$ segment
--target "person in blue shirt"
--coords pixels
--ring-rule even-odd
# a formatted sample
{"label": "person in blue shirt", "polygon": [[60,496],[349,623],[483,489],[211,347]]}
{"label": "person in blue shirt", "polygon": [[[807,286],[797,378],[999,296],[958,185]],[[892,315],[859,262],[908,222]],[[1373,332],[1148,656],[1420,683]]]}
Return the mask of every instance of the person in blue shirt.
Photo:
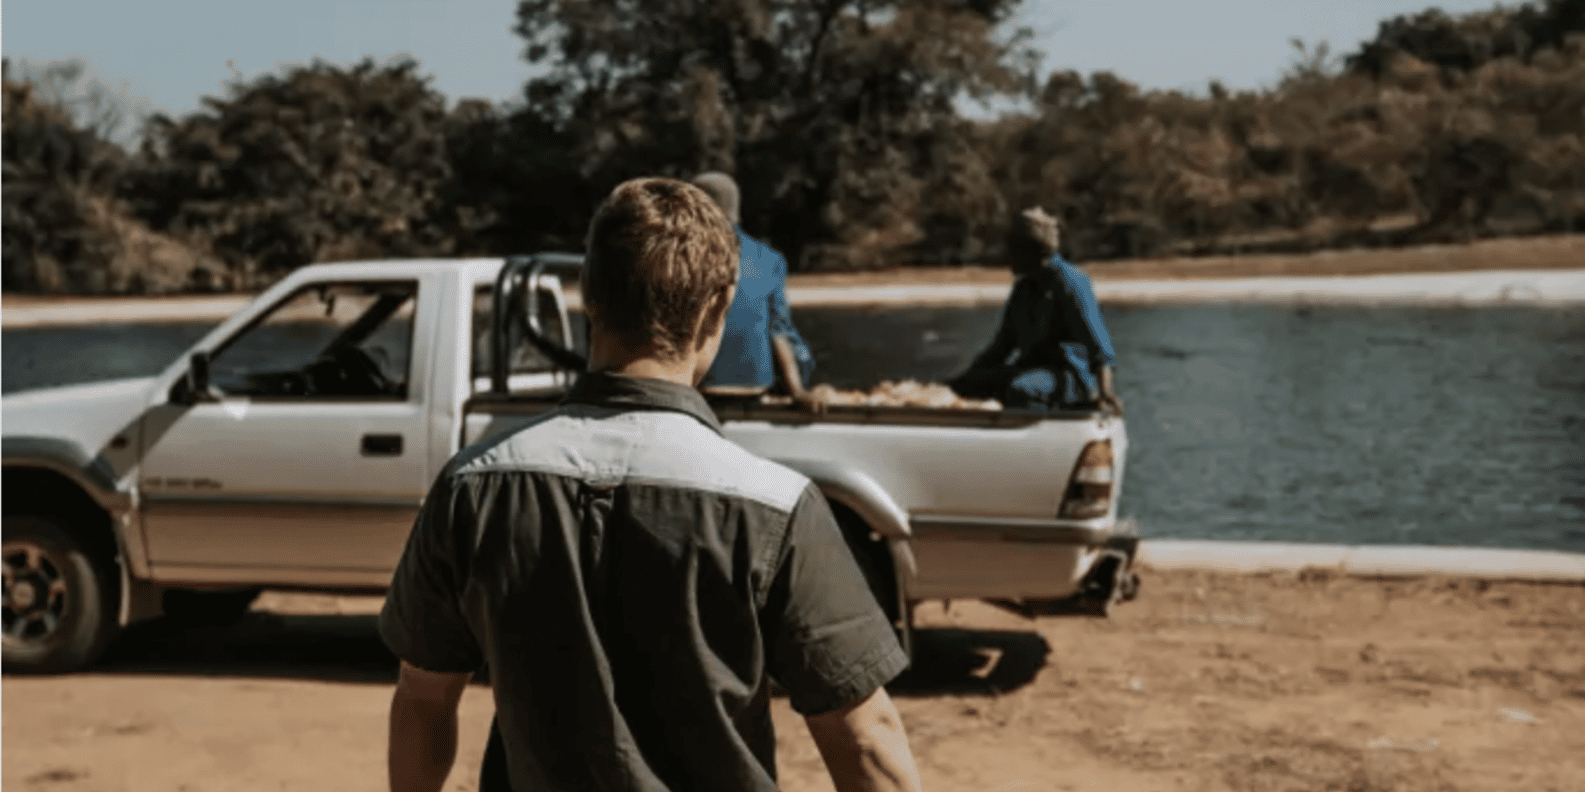
{"label": "person in blue shirt", "polygon": [[1037,206],[1018,214],[1007,239],[1007,261],[1016,278],[994,339],[949,386],[962,398],[999,399],[1005,407],[1047,409],[1106,409],[1121,415],[1124,408],[1113,387],[1113,372],[1116,356],[1088,276],[1058,255],[1059,232],[1056,220]]}
{"label": "person in blue shirt", "polygon": [[740,226],[738,186],[730,176],[719,172],[707,172],[694,177],[693,184],[703,190],[721,209],[735,229],[740,245],[740,271],[736,295],[730,306],[719,353],[700,386],[706,393],[756,396],[768,392],[791,394],[799,403],[818,407],[807,388],[814,373],[814,358],[792,322],[786,294],[787,264],[783,256],[770,246],[744,233]]}

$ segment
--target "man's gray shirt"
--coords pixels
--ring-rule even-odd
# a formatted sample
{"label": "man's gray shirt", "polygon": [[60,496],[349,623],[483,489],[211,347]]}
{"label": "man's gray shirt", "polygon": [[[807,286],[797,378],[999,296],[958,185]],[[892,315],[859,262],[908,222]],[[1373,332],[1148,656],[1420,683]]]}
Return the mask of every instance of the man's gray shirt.
{"label": "man's gray shirt", "polygon": [[827,503],[808,479],[783,466],[758,458],[723,437],[716,416],[698,391],[665,381],[586,373],[562,405],[510,436],[466,449],[448,464],[426,499],[392,583],[379,625],[385,642],[397,656],[424,670],[467,673],[488,665],[498,707],[494,741],[515,790],[775,790],[774,735],[768,707],[771,677],[787,690],[792,708],[807,716],[858,703],[908,665],[887,619],[864,582]]}

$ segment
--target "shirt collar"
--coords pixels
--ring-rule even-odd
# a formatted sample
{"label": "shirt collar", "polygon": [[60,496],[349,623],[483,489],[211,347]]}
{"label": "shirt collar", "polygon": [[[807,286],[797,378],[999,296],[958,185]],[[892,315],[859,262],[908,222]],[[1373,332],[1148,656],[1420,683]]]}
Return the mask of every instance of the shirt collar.
{"label": "shirt collar", "polygon": [[575,403],[620,409],[667,410],[690,415],[721,435],[722,427],[713,409],[697,389],[664,380],[636,377],[608,372],[583,372],[562,403]]}

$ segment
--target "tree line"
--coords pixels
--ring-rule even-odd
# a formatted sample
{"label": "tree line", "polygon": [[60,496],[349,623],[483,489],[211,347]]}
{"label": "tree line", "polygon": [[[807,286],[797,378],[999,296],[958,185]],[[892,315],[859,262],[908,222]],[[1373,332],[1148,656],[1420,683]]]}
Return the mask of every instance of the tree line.
{"label": "tree line", "polygon": [[[490,255],[547,249],[578,250],[593,206],[617,182],[638,175],[687,176],[707,168],[732,172],[743,187],[743,225],[785,252],[795,271],[995,262],[1012,209],[1039,203],[1064,221],[1064,252],[1073,260],[1400,244],[1585,230],[1585,0],[1556,0],[1451,17],[1435,9],[1382,21],[1376,37],[1341,59],[1296,41],[1296,61],[1273,87],[1256,91],[1146,91],[1109,73],[1052,72],[1041,78],[1030,32],[1012,24],[1019,0],[673,0],[520,0],[514,13],[526,60],[540,68],[517,102],[449,101],[410,60],[340,66],[322,62],[236,82],[188,116],[149,118],[137,148],[123,148],[6,66],[3,115],[3,288],[9,292],[140,293],[258,289],[304,263],[383,257]],[[983,121],[963,115],[963,102],[1024,96],[1028,108]]]}

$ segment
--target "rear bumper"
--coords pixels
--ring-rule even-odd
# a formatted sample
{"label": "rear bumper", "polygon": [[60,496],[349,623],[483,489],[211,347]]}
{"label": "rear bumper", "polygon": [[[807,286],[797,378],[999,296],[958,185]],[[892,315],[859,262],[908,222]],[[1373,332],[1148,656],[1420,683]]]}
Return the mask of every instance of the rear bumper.
{"label": "rear bumper", "polygon": [[[1009,542],[1070,545],[1077,547],[1109,547],[1119,539],[1133,539],[1118,535],[1111,521],[1080,521],[1047,519],[922,514],[915,514],[910,519],[911,534],[915,540],[938,541]],[[1136,540],[1128,546],[1138,545]]]}
{"label": "rear bumper", "polygon": [[1086,574],[1104,556],[1122,554],[1130,567],[1138,549],[1138,537],[1118,533],[1110,522],[1100,524],[1060,520],[922,515],[911,517],[909,542],[919,570],[910,588],[909,599],[1060,598],[1077,593]]}

